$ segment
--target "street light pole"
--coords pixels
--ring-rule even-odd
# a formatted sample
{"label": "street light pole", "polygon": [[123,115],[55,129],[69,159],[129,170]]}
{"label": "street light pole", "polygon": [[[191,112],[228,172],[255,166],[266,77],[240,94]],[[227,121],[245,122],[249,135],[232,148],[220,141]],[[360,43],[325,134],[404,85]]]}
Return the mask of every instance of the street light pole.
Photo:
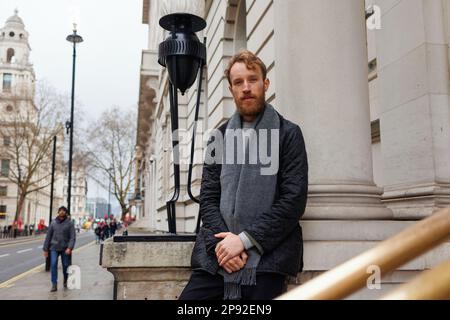
{"label": "street light pole", "polygon": [[[56,154],[56,150],[57,138],[56,134],[53,138],[53,147],[52,164],[51,183],[50,200],[49,219],[49,223],[48,225],[50,226],[52,219],[53,202],[54,194],[54,186],[55,174]],[[50,258],[51,257],[47,256],[45,266],[45,271],[50,271]]]}
{"label": "street light pole", "polygon": [[74,24],[73,34],[67,36],[66,40],[73,43],[73,57],[72,80],[71,105],[70,131],[70,139],[69,156],[68,189],[68,198],[67,196],[68,212],[71,216],[71,198],[72,176],[72,169],[73,147],[73,140],[74,118],[74,108],[75,86],[75,77],[76,55],[76,44],[83,42],[83,38],[77,34],[76,24]]}
{"label": "street light pole", "polygon": [[111,185],[112,175],[111,171],[114,169],[112,168],[111,167],[108,171],[109,175],[109,179],[108,196],[108,218],[110,217],[111,211]]}

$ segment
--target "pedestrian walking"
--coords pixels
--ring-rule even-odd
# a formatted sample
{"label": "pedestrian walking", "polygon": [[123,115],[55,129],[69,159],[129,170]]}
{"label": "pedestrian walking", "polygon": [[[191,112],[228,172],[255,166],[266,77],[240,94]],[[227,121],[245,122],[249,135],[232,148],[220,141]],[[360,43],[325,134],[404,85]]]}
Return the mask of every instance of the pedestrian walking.
{"label": "pedestrian walking", "polygon": [[97,225],[94,231],[94,232],[96,236],[96,244],[99,244],[100,243],[101,235],[101,229],[100,225]]}
{"label": "pedestrian walking", "polygon": [[110,232],[111,236],[114,236],[116,232],[117,228],[117,223],[115,218],[110,224]]}
{"label": "pedestrian walking", "polygon": [[70,264],[70,257],[76,241],[76,236],[75,229],[73,224],[67,215],[68,212],[66,207],[60,207],[58,210],[58,216],[54,219],[49,227],[43,247],[44,255],[47,258],[50,253],[51,279],[52,286],[50,291],[53,292],[57,291],[58,267],[58,258],[60,255],[63,268],[64,284],[64,288],[66,288],[68,276],[67,270]]}

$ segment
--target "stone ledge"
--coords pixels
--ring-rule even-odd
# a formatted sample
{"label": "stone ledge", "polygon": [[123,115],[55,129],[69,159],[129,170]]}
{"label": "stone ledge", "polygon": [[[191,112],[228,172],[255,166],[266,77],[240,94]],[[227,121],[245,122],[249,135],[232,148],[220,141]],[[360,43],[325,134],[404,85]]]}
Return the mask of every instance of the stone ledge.
{"label": "stone ledge", "polygon": [[[190,260],[194,242],[113,242],[109,240],[103,244],[101,265],[114,275],[115,281],[115,299],[177,299],[191,275]],[[304,241],[304,271],[291,283],[290,288],[301,284],[325,271],[329,270],[354,257],[376,246],[381,241],[363,241]],[[376,298],[386,293],[395,286],[405,282],[425,269],[429,269],[450,257],[450,243],[447,242],[437,248],[384,276],[382,282],[382,290],[372,290],[364,289],[353,295],[349,299],[359,299]]]}
{"label": "stone ledge", "polygon": [[102,266],[106,268],[157,268],[180,267],[190,267],[190,258],[194,243],[192,242],[131,242],[115,243],[109,240],[103,244],[102,255]]}

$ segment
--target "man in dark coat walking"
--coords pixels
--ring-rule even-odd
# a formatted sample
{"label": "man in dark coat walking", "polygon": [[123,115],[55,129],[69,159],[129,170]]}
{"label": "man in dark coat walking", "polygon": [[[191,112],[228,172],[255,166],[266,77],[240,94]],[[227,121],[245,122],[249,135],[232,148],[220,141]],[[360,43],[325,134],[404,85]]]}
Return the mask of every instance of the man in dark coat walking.
{"label": "man in dark coat walking", "polygon": [[68,210],[64,207],[60,207],[58,210],[58,215],[51,223],[47,233],[43,247],[44,255],[47,259],[50,251],[51,279],[52,285],[51,292],[57,291],[58,267],[58,258],[60,255],[63,268],[64,284],[64,288],[67,288],[68,275],[67,270],[70,264],[70,257],[74,248],[76,240],[76,234],[74,225],[68,216]]}
{"label": "man in dark coat walking", "polygon": [[[234,98],[237,110],[230,120],[219,128],[219,134],[215,132],[209,142],[203,172],[200,196],[200,213],[202,224],[193,251],[191,261],[193,273],[186,287],[180,296],[180,300],[226,299],[266,300],[275,298],[286,291],[288,276],[296,277],[303,267],[303,244],[301,228],[299,221],[306,207],[308,188],[308,165],[305,144],[300,127],[284,118],[266,101],[265,96],[270,84],[265,64],[251,52],[243,51],[232,58],[225,73],[229,82],[229,88]],[[262,150],[267,150],[277,169],[267,173]],[[263,139],[268,131],[270,139]],[[245,152],[239,156],[240,151]]]}

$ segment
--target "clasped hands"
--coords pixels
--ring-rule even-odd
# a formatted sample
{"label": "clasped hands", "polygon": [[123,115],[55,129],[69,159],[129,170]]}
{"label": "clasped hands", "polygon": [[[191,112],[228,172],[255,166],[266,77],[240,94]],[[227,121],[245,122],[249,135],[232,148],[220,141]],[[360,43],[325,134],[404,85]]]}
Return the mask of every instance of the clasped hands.
{"label": "clasped hands", "polygon": [[234,234],[230,232],[225,232],[214,235],[216,236],[214,237],[224,239],[218,243],[215,249],[216,256],[219,264],[226,272],[231,273],[236,272],[240,270],[244,267],[247,262],[248,257],[243,243],[239,236]]}

